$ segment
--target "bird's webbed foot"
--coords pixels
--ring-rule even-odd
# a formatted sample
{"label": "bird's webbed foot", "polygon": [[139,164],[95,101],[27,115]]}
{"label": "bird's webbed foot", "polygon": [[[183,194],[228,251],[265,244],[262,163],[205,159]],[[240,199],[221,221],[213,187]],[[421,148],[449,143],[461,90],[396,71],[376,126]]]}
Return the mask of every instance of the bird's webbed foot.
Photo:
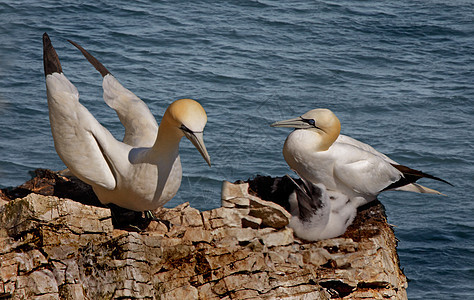
{"label": "bird's webbed foot", "polygon": [[172,224],[169,220],[165,220],[157,218],[153,213],[152,211],[148,210],[146,211],[144,211],[145,220],[149,221],[148,222],[148,224],[152,221],[160,222],[166,226],[168,231],[171,229],[172,225]]}

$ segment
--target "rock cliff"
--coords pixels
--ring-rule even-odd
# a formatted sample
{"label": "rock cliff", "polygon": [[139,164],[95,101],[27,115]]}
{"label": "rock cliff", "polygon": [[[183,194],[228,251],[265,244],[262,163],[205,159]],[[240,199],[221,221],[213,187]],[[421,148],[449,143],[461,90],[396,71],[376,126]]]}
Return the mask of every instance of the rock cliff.
{"label": "rock cliff", "polygon": [[85,185],[45,170],[38,170],[35,178],[16,189],[0,191],[0,218],[0,298],[13,299],[279,299],[328,299],[332,298],[363,299],[406,299],[406,279],[399,267],[394,232],[387,223],[382,204],[377,201],[361,209],[355,221],[342,237],[316,242],[308,242],[295,238],[291,229],[287,227],[290,215],[278,204],[260,199],[269,197],[253,181],[234,184],[224,181],[222,193],[222,207],[201,213],[186,203],[171,209],[163,208],[154,212],[157,217],[172,224],[170,229],[161,222],[152,221],[145,230],[137,232],[115,229],[109,209],[100,206]]}

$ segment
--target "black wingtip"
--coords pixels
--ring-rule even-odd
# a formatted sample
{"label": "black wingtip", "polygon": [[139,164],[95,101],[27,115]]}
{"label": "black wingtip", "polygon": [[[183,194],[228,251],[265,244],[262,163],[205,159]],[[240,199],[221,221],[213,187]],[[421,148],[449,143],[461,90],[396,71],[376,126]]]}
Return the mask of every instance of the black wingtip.
{"label": "black wingtip", "polygon": [[56,72],[58,73],[62,73],[62,68],[60,63],[59,58],[55,50],[47,33],[45,32],[43,35],[43,52],[44,72],[45,76],[49,75]]}
{"label": "black wingtip", "polygon": [[392,166],[399,170],[403,175],[400,179],[399,181],[393,183],[384,189],[385,190],[393,189],[399,187],[404,186],[404,185],[416,182],[418,179],[423,178],[427,178],[443,182],[452,186],[454,186],[454,185],[447,181],[438,177],[428,174],[418,170],[412,169],[408,167],[402,165],[392,164]]}
{"label": "black wingtip", "polygon": [[78,44],[70,40],[67,41],[69,42],[81,51],[81,52],[86,58],[95,68],[98,72],[99,71],[103,78],[104,77],[110,73],[98,60],[82,47]]}
{"label": "black wingtip", "polygon": [[443,182],[452,186],[454,185],[445,180],[440,178],[423,172],[418,170],[412,169],[408,167],[401,165],[395,165],[391,164],[395,167],[405,175],[409,175],[416,176],[420,178],[424,177],[442,182]]}

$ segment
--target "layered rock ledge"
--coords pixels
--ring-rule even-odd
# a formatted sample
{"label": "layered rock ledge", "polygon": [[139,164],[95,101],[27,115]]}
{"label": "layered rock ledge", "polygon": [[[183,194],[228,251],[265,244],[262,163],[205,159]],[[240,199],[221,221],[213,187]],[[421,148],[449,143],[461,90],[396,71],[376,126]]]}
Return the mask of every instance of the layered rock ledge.
{"label": "layered rock ledge", "polygon": [[[222,207],[201,213],[186,203],[172,209],[162,208],[155,212],[158,218],[169,221],[172,225],[169,230],[163,223],[152,221],[144,231],[132,232],[114,228],[109,208],[91,205],[94,201],[80,193],[72,195],[76,200],[67,199],[63,194],[64,184],[74,191],[80,191],[72,180],[58,176],[55,172],[43,172],[21,188],[0,191],[0,218],[0,299],[259,299],[325,299],[336,298],[359,299],[406,299],[406,279],[399,267],[394,232],[387,223],[382,204],[377,201],[361,209],[354,223],[342,237],[315,242],[307,242],[294,237],[291,229],[286,227],[290,216],[281,206],[261,199],[252,182],[248,183],[223,183]],[[49,189],[38,183],[49,182]],[[89,201],[86,205],[77,200],[84,196],[82,202]]]}

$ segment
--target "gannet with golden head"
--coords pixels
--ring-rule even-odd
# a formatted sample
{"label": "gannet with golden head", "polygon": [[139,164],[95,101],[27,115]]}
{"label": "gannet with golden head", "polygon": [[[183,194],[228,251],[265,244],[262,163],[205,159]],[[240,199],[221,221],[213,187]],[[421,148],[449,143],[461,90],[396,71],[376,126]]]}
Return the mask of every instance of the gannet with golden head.
{"label": "gannet with golden head", "polygon": [[[199,103],[190,99],[177,100],[168,107],[163,117],[157,133],[150,147],[136,146],[148,142],[147,138],[140,141],[141,133],[129,134],[129,143],[117,141],[107,129],[103,127],[79,101],[79,95],[77,89],[64,75],[57,55],[46,32],[43,36],[44,66],[51,129],[56,150],[61,159],[74,175],[91,186],[101,202],[105,204],[112,203],[121,207],[137,211],[152,210],[162,206],[176,194],[180,185],[182,173],[179,157],[179,142],[185,135],[199,151],[210,166],[210,158],[203,141],[203,130],[207,121],[206,113]],[[122,123],[133,122],[139,122],[140,114],[121,119]],[[148,124],[152,123],[148,108],[141,109]],[[139,123],[124,127],[140,129]],[[126,111],[126,108],[115,108],[120,117],[120,111]],[[121,85],[115,85],[119,91]],[[130,105],[135,108],[133,100]],[[138,137],[136,141],[131,137]]]}
{"label": "gannet with golden head", "polygon": [[350,201],[354,201],[357,207],[375,199],[380,192],[388,190],[400,190],[416,192],[441,194],[439,192],[415,183],[419,178],[426,177],[448,183],[437,177],[401,165],[376,150],[371,146],[344,135],[340,134],[341,126],[340,121],[333,112],[328,109],[314,109],[297,118],[276,122],[270,125],[274,127],[288,127],[296,129],[286,139],[283,149],[283,154],[288,165],[307,181],[315,184],[322,183],[330,191],[337,191],[347,196]]}

